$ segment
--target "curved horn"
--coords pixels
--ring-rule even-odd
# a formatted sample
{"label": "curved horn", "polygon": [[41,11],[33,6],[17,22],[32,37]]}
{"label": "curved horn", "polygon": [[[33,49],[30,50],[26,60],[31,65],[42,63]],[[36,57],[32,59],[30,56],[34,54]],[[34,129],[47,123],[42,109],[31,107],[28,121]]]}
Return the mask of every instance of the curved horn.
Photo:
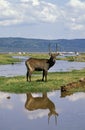
{"label": "curved horn", "polygon": [[56,42],[56,52],[58,52],[58,44]]}
{"label": "curved horn", "polygon": [[51,46],[50,42],[48,46],[49,54],[50,56],[51,54]]}

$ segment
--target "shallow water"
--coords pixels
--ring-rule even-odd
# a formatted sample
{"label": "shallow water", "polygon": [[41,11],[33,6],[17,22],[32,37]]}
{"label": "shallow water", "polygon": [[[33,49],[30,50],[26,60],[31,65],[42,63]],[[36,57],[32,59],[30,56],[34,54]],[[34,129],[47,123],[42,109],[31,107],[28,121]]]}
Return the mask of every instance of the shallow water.
{"label": "shallow water", "polygon": [[[0,65],[0,76],[4,76],[9,77],[15,76],[26,75],[26,67],[23,59],[23,62],[12,65]],[[79,69],[85,68],[85,62],[71,62],[59,60],[57,61],[56,62],[56,63],[53,67],[49,69],[49,72],[63,72],[70,71],[74,69],[77,70],[81,70]]]}
{"label": "shallow water", "polygon": [[[66,96],[65,93],[63,96],[63,94],[61,95],[60,91],[54,91],[56,92],[51,92],[47,93],[47,98],[45,99],[45,94],[44,97],[45,100],[42,99],[42,93],[38,93],[18,94],[13,94],[0,92],[0,130],[28,130],[26,129],[32,130],[36,130],[34,129],[41,130],[63,130],[85,130],[85,93],[81,92],[82,93],[75,93],[70,95],[70,94]],[[49,108],[49,101],[50,103],[50,107],[51,105],[53,106],[55,105],[55,111],[58,112],[59,116],[56,118],[52,115],[49,120],[49,124],[48,121],[48,114],[50,110],[45,108],[45,107],[42,110],[41,106],[45,106],[48,108]],[[32,94],[34,100],[32,106],[32,100],[30,100],[29,95],[30,95]],[[48,105],[46,105],[46,101],[48,101]],[[42,100],[42,102],[40,103],[40,100]],[[34,97],[38,97],[37,99]],[[43,104],[44,105],[40,105],[40,104]],[[28,99],[27,97],[28,95]],[[52,105],[53,103],[54,105]],[[39,110],[38,108],[39,106]]]}

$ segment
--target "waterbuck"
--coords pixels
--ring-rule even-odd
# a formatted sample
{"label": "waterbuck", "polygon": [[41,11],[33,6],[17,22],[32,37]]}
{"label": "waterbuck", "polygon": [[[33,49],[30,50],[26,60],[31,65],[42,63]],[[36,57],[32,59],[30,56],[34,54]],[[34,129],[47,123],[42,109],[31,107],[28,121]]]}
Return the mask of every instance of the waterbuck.
{"label": "waterbuck", "polygon": [[56,51],[55,53],[51,53],[50,43],[49,42],[49,46],[48,46],[50,58],[48,59],[44,59],[30,58],[29,59],[25,61],[25,64],[27,68],[27,72],[26,77],[28,82],[28,78],[29,76],[29,81],[31,81],[31,76],[34,71],[43,71],[42,81],[44,81],[44,77],[46,82],[47,80],[47,75],[49,68],[50,68],[55,64],[56,60],[56,56],[60,55],[59,54],[57,51],[58,51],[58,47],[56,43]]}
{"label": "waterbuck", "polygon": [[57,124],[57,119],[58,113],[56,111],[55,104],[47,97],[47,93],[46,92],[42,93],[42,97],[33,97],[31,93],[30,92],[26,94],[27,96],[27,98],[25,104],[25,108],[30,111],[32,111],[40,109],[49,109],[48,118],[48,124],[49,122],[50,118],[53,114],[55,116],[55,120]]}
{"label": "waterbuck", "polygon": [[31,81],[31,76],[34,70],[35,71],[43,71],[42,81],[44,81],[44,77],[45,77],[45,81],[47,81],[47,75],[49,68],[50,68],[55,64],[56,60],[56,56],[57,56],[60,54],[56,52],[57,53],[48,53],[50,54],[50,58],[48,59],[44,59],[30,58],[29,59],[25,61],[25,64],[27,68],[27,72],[26,77],[28,82],[28,78],[29,76],[29,81]]}

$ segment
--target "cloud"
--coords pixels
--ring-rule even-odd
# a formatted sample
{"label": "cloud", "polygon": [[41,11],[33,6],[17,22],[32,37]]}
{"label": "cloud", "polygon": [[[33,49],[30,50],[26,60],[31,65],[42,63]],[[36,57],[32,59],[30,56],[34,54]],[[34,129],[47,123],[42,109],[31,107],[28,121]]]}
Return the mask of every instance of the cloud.
{"label": "cloud", "polygon": [[[40,1],[36,0],[38,1],[30,0],[26,0],[26,2],[24,2],[22,3],[22,7],[23,7],[25,12],[24,17],[26,14],[26,17],[29,17],[25,20],[29,21],[30,20],[32,22],[50,22],[50,23],[54,22],[58,19],[59,15],[58,11],[58,7],[51,3],[48,3],[44,1]],[[21,1],[25,1],[25,0],[21,0]]]}
{"label": "cloud", "polygon": [[84,30],[85,28],[85,12],[84,14],[85,10],[85,2],[79,0],[75,0],[74,2],[74,0],[70,0],[66,5],[66,11],[65,9],[66,15],[66,19],[67,25],[70,30]]}
{"label": "cloud", "polygon": [[29,2],[34,6],[38,6],[40,4],[39,0],[21,0],[21,2],[27,2],[25,3]]}
{"label": "cloud", "polygon": [[5,26],[27,24],[33,24],[35,25],[41,23],[47,23],[59,25],[61,27],[66,28],[70,31],[84,31],[85,29],[85,2],[80,0],[69,0],[63,5],[58,5],[58,3],[54,4],[50,2],[48,2],[44,0],[14,0],[16,1],[10,0],[0,0],[0,26]]}
{"label": "cloud", "polygon": [[85,2],[80,1],[82,0],[77,0],[73,1],[75,0],[70,0],[68,3],[68,5],[72,7],[72,8],[81,9],[85,9]]}
{"label": "cloud", "polygon": [[31,120],[39,118],[43,118],[44,116],[48,116],[49,111],[48,110],[44,110],[38,109],[39,110],[29,111],[24,111],[26,114],[27,118]]}
{"label": "cloud", "polygon": [[16,7],[15,9],[13,5],[13,4],[5,0],[0,0],[0,14],[1,12],[0,17],[0,25],[5,26],[12,25],[13,24],[20,23],[21,19],[20,21],[19,16],[20,18],[19,14],[21,13],[17,13]]}
{"label": "cloud", "polygon": [[4,26],[16,24],[27,23],[31,23],[46,22],[50,22],[50,23],[54,22],[58,19],[59,15],[57,6],[53,5],[55,4],[44,2],[46,1],[32,0],[17,0],[17,2],[11,2],[8,0],[9,1],[5,0],[1,0],[0,3],[0,13],[1,11],[0,20],[0,25]]}
{"label": "cloud", "polygon": [[77,93],[76,95],[76,93],[70,96],[67,96],[68,99],[73,102],[78,100],[85,99],[85,93],[81,92],[82,93]]}

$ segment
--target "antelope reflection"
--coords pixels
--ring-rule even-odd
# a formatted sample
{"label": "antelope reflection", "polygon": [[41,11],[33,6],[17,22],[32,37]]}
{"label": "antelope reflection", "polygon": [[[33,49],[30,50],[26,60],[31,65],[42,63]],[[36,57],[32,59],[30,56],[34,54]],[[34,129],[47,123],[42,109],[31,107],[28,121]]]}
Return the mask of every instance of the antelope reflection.
{"label": "antelope reflection", "polygon": [[47,93],[42,93],[42,97],[33,97],[31,93],[30,92],[26,94],[27,98],[25,105],[25,108],[29,110],[29,111],[33,111],[39,109],[49,109],[48,118],[48,122],[49,124],[49,120],[52,115],[56,116],[55,117],[55,120],[57,124],[57,119],[58,113],[56,112],[54,103],[47,97]]}

